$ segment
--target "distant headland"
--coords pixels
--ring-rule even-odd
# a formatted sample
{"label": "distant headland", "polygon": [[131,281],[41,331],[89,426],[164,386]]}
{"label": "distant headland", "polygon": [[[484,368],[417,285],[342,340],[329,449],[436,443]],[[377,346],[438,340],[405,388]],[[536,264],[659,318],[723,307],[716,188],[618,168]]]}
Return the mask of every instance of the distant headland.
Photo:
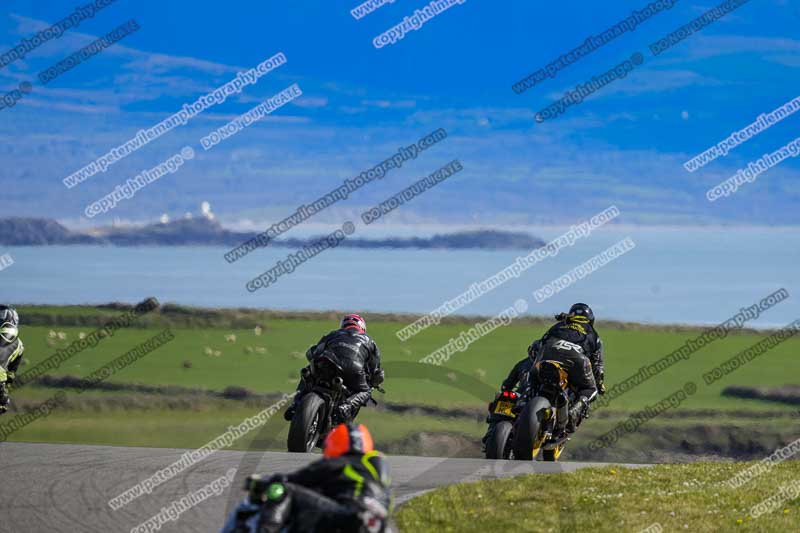
{"label": "distant headland", "polygon": [[[136,246],[237,246],[255,237],[257,233],[232,231],[224,228],[217,220],[206,217],[186,218],[167,222],[136,226],[108,226],[83,232],[69,229],[55,220],[44,218],[11,217],[0,219],[4,231],[0,235],[0,244],[10,246],[87,245]],[[371,239],[349,237],[340,243],[340,247],[360,248],[425,249],[533,249],[545,245],[544,241],[527,233],[492,230],[473,230],[423,237],[390,237]],[[267,246],[300,248],[317,240],[321,237],[277,239],[270,241]]]}

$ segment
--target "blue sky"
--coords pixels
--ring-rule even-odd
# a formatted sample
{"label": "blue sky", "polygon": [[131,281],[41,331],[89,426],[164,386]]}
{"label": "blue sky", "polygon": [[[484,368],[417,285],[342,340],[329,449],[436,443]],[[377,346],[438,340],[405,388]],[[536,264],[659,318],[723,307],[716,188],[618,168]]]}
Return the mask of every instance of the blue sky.
{"label": "blue sky", "polygon": [[[357,21],[349,13],[359,0],[284,2],[141,2],[118,0],[90,20],[0,71],[0,91],[4,93],[132,18],[142,29],[44,87],[39,84],[13,108],[0,110],[0,177],[7,215],[52,216],[72,224],[82,223],[83,208],[147,167],[151,168],[189,144],[199,150],[197,158],[91,223],[104,225],[114,220],[153,220],[164,212],[176,217],[208,200],[222,223],[275,221],[289,214],[298,204],[310,201],[433,130],[444,127],[450,137],[386,179],[371,184],[317,219],[336,223],[379,202],[457,157],[466,170],[388,217],[388,223],[466,223],[490,225],[568,223],[616,203],[629,223],[796,225],[800,211],[799,161],[791,158],[731,196],[710,205],[704,192],[754,159],[798,137],[800,116],[792,116],[694,174],[686,173],[681,164],[765,113],[799,95],[800,7],[787,0],[754,0],[655,58],[646,47],[717,4],[683,0],[520,96],[511,91],[511,84],[646,5],[647,1],[591,2],[467,1],[446,11],[391,46],[375,49],[371,40],[426,4],[417,0],[398,0]],[[289,62],[225,103],[210,110],[70,191],[60,181],[98,156],[277,52],[284,52]],[[76,2],[3,0],[0,18],[0,52],[73,12]],[[645,64],[550,122],[536,124],[533,114],[561,97],[564,91],[612,67],[638,51],[645,55]],[[198,139],[293,83],[298,83],[304,95],[207,154],[200,151]]]}

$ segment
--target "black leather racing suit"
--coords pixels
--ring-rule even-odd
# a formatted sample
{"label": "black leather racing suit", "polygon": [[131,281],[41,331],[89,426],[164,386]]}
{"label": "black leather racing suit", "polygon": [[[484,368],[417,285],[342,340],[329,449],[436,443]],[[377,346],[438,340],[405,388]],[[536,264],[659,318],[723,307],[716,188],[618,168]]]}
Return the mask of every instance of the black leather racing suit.
{"label": "black leather racing suit", "polygon": [[[307,350],[306,357],[309,362],[327,350],[334,352],[338,362],[343,368],[343,381],[350,394],[341,407],[353,417],[359,408],[367,404],[371,397],[372,386],[378,386],[383,380],[383,372],[381,368],[380,352],[375,342],[367,335],[352,328],[335,330],[322,337],[317,344],[313,345]],[[305,394],[304,383],[301,379],[295,399],[295,405],[299,405],[300,399]]]}
{"label": "black leather racing suit", "polygon": [[[538,373],[535,364],[545,360],[557,361],[567,371],[569,384],[575,395],[568,414],[567,432],[574,432],[588,413],[589,404],[597,397],[598,389],[595,376],[603,377],[602,345],[595,331],[588,322],[580,322],[573,319],[566,319],[555,324],[541,339],[541,348],[529,377],[532,390],[538,380]],[[589,353],[599,362],[596,369]]]}
{"label": "black leather racing suit", "polygon": [[[593,401],[597,394],[597,388],[589,359],[581,352],[579,344],[552,337],[543,343],[543,350],[538,361],[550,360],[557,361],[567,371],[569,383],[577,398],[584,397],[588,401]],[[534,368],[531,373],[531,379],[535,383],[538,371]]]}
{"label": "black leather racing suit", "polygon": [[21,339],[17,338],[13,343],[7,344],[0,340],[0,414],[4,411],[9,401],[8,389],[7,385],[11,385],[15,379],[15,374],[18,369],[23,357],[24,350],[24,346]]}
{"label": "black leather racing suit", "polygon": [[[391,508],[390,481],[388,466],[383,456],[376,451],[365,454],[348,454],[335,458],[321,459],[294,473],[283,476],[275,476],[286,488],[286,497],[278,503],[267,502],[259,511],[258,531],[282,531],[281,526],[288,523],[292,524],[291,532],[338,533],[356,533],[367,531],[365,522],[371,518],[375,520],[372,531],[383,531]],[[227,532],[240,531],[233,527],[236,513],[222,531]],[[241,509],[246,511],[247,505],[242,503]]]}
{"label": "black leather racing suit", "polygon": [[524,384],[526,376],[532,367],[533,361],[530,357],[526,357],[518,362],[517,362],[501,385],[501,389],[509,391],[514,390],[515,387],[521,388]]}
{"label": "black leather racing suit", "polygon": [[603,343],[593,326],[590,324],[567,319],[559,321],[550,328],[540,340],[543,344],[550,338],[560,339],[580,345],[583,349],[583,353],[589,360],[592,366],[592,371],[596,385],[599,389],[604,383],[605,372],[604,365],[604,352]]}

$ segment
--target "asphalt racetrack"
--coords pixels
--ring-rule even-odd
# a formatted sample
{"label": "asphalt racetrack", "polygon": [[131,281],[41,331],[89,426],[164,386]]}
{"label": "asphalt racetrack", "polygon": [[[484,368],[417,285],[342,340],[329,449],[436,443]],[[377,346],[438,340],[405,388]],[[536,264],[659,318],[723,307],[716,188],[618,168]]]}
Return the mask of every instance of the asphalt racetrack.
{"label": "asphalt racetrack", "polygon": [[[177,476],[115,511],[108,504],[109,500],[177,460],[187,450],[99,446],[14,443],[0,443],[0,533],[93,532],[127,532],[160,512],[162,508],[236,469],[236,476],[230,487],[218,496],[213,496],[180,515],[177,520],[165,523],[158,532],[218,532],[229,509],[242,498],[241,484],[247,475],[254,472],[267,473],[290,472],[320,457],[314,454],[293,454],[278,452],[253,452],[219,451],[181,472]],[[559,463],[492,461],[478,459],[389,456],[395,500],[399,503],[438,486],[465,481],[505,477],[535,472],[545,473],[573,471],[582,467],[601,465],[601,463]]]}

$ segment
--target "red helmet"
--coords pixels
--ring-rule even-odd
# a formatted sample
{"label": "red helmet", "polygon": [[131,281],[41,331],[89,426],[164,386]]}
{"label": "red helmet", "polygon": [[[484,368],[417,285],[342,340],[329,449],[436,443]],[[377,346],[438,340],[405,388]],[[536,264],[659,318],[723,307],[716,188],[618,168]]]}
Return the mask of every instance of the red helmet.
{"label": "red helmet", "polygon": [[366,333],[366,322],[360,315],[356,314],[348,314],[343,317],[340,327],[342,329],[356,328],[360,333]]}
{"label": "red helmet", "polygon": [[335,427],[328,435],[325,440],[323,454],[327,458],[333,458],[348,454],[363,454],[371,452],[374,450],[373,440],[367,428],[362,424],[357,425],[353,424],[346,424],[342,423]]}

